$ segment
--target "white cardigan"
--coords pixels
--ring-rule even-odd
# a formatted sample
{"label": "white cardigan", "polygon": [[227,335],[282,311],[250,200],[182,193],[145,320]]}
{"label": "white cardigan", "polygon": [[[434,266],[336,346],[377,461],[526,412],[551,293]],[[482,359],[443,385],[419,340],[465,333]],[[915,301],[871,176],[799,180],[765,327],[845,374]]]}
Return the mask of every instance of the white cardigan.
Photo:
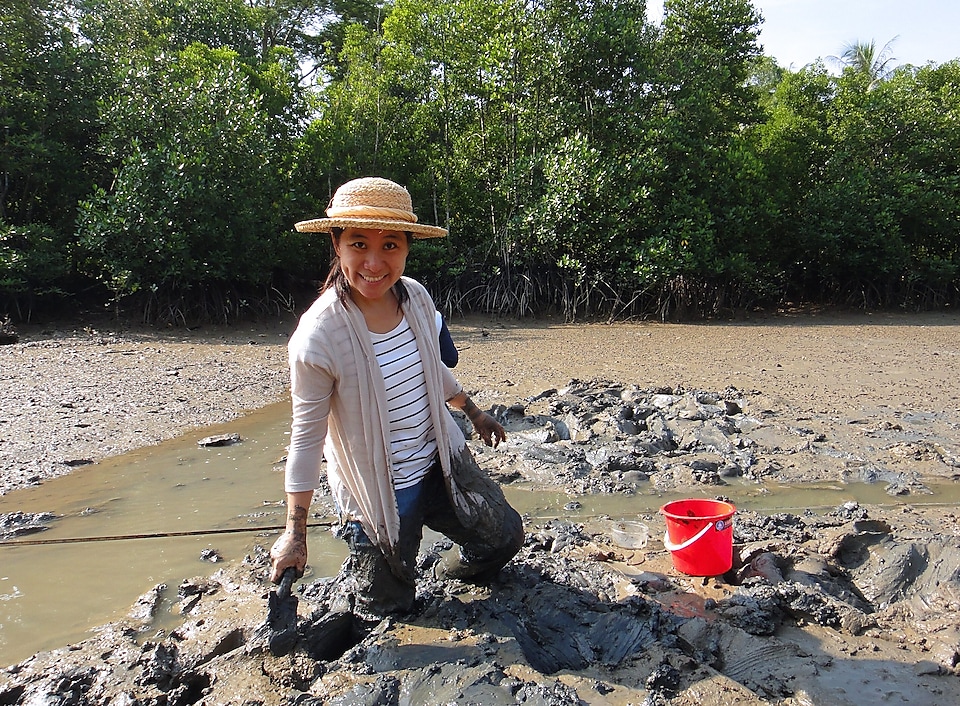
{"label": "white cardigan", "polygon": [[[286,492],[312,491],[318,487],[321,459],[327,457],[329,483],[343,521],[359,520],[368,536],[390,559],[399,539],[399,519],[390,463],[385,387],[362,312],[348,300],[347,306],[340,302],[333,287],[327,289],[304,314],[288,344],[293,412],[290,442],[285,472]],[[444,403],[463,389],[440,359],[435,320],[437,308],[425,288],[413,279],[402,278],[410,297],[402,308],[418,344],[441,464],[455,508],[469,522],[477,507],[452,481],[451,464],[465,454],[466,439]]]}

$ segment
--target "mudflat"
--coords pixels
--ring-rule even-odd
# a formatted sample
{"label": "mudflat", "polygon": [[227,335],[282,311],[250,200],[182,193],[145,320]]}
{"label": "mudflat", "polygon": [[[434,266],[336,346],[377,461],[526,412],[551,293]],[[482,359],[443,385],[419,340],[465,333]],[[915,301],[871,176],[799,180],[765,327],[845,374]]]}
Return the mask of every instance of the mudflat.
{"label": "mudflat", "polygon": [[[581,379],[600,378],[639,386],[720,391],[730,387],[767,397],[786,414],[834,419],[840,424],[919,413],[938,415],[952,425],[960,424],[960,314],[820,314],[805,312],[743,321],[694,324],[638,323],[565,323],[550,320],[520,321],[487,318],[451,319],[450,326],[461,354],[455,373],[465,388],[484,400],[517,400]],[[167,439],[187,429],[225,421],[283,398],[287,393],[286,340],[297,322],[292,317],[253,324],[168,329],[132,328],[110,320],[20,327],[20,342],[0,347],[0,376],[3,402],[0,419],[0,494],[59,475],[92,461]]]}
{"label": "mudflat", "polygon": [[[56,692],[70,703],[127,698],[116,703],[319,703],[573,703],[766,704],[954,703],[960,700],[960,532],[954,507],[919,502],[960,479],[960,384],[956,372],[960,343],[960,314],[822,313],[807,311],[731,322],[579,324],[473,317],[448,321],[461,355],[455,373],[480,406],[500,414],[516,444],[491,456],[475,446],[481,464],[504,482],[524,481],[576,494],[684,492],[722,497],[726,483],[873,483],[898,499],[897,504],[849,504],[823,512],[736,515],[734,566],[724,577],[691,577],[676,571],[660,542],[662,522],[641,550],[618,545],[602,528],[558,521],[528,528],[527,545],[493,585],[478,587],[434,579],[428,570],[435,558],[427,551],[415,614],[356,630],[334,651],[310,641],[322,627],[331,598],[320,581],[301,596],[301,641],[290,655],[277,659],[256,644],[255,629],[265,601],[262,554],[206,580],[181,585],[184,627],[146,640],[162,588],[145,595],[127,623],[105,627],[97,637],[66,650],[40,654],[0,674],[0,703],[23,703]],[[286,340],[295,325],[293,318],[234,327],[157,330],[125,327],[112,322],[20,328],[20,342],[0,347],[4,403],[0,417],[0,493],[35,484],[117,453],[237,416],[287,395]]]}

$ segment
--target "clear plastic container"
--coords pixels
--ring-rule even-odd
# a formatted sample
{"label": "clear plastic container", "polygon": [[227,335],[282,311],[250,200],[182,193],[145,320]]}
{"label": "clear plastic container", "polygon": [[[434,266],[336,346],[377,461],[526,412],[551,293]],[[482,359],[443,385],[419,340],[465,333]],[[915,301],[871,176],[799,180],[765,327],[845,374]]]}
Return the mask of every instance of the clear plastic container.
{"label": "clear plastic container", "polygon": [[641,522],[631,521],[618,521],[612,523],[611,530],[612,538],[615,544],[623,548],[630,549],[640,549],[645,548],[648,539],[649,529],[647,525]]}

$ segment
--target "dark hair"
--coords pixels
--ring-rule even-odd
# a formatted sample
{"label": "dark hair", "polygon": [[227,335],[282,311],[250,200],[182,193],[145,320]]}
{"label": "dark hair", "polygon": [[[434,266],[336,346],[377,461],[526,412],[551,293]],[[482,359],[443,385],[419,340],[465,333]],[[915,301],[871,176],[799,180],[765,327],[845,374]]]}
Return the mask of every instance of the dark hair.
{"label": "dark hair", "polygon": [[[340,265],[340,260],[334,249],[327,278],[320,289],[320,294],[333,286],[336,290],[338,298],[344,306],[348,306],[350,291],[350,287]],[[403,281],[399,280],[394,284],[393,289],[398,301],[398,307],[402,305],[410,298]],[[334,240],[338,243],[344,229],[335,226],[330,232]],[[404,231],[409,245],[413,243],[413,233]]]}

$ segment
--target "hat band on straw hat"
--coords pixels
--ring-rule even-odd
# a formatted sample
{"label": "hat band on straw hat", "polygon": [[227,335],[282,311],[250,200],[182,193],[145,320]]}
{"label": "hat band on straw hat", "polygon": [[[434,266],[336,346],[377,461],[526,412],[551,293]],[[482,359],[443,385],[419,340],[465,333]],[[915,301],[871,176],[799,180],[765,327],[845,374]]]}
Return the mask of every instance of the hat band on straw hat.
{"label": "hat band on straw hat", "polygon": [[416,215],[408,211],[384,207],[376,207],[365,205],[358,206],[336,207],[327,208],[326,212],[329,218],[357,218],[394,219],[406,222],[416,223],[418,219]]}

